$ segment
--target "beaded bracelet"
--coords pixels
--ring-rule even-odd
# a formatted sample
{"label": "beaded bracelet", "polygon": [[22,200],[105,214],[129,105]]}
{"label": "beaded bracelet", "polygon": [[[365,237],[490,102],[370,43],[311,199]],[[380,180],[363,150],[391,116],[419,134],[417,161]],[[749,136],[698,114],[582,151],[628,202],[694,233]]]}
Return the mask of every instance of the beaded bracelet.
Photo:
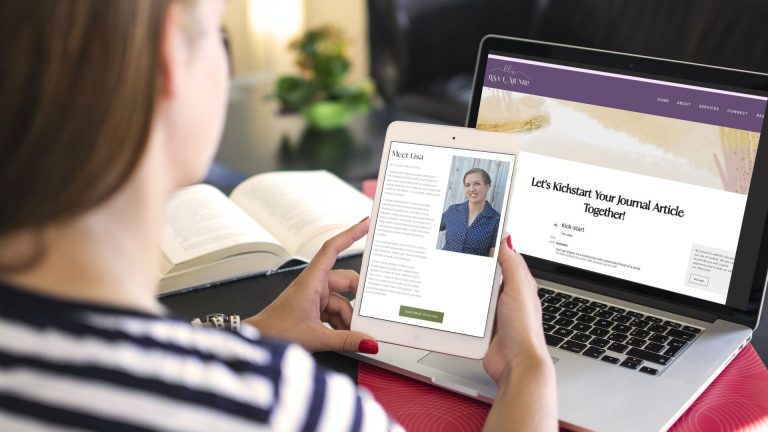
{"label": "beaded bracelet", "polygon": [[208,314],[202,319],[200,318],[196,318],[191,321],[192,326],[203,327],[220,328],[233,331],[239,331],[241,320],[239,315],[228,315],[220,313],[214,313]]}

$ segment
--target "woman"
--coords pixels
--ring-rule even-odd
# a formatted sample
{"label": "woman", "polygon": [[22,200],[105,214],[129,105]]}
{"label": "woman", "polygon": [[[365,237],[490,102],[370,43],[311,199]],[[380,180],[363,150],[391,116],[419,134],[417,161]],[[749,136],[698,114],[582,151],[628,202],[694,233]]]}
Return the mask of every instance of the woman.
{"label": "woman", "polygon": [[445,229],[445,241],[444,250],[469,254],[488,256],[493,256],[495,252],[495,244],[500,222],[500,214],[487,201],[487,196],[491,186],[491,180],[489,175],[484,169],[474,168],[466,172],[463,178],[464,190],[467,200],[463,203],[451,205],[443,214],[441,221],[441,231]]}
{"label": "woman", "polygon": [[[0,430],[182,430],[189,431],[398,429],[376,402],[364,393],[359,394],[350,378],[317,368],[307,350],[376,350],[376,342],[365,334],[348,331],[352,308],[338,293],[356,289],[358,277],[354,271],[331,270],[337,253],[368,232],[366,220],[328,241],[305,271],[267,309],[234,332],[196,327],[171,316],[155,298],[163,204],[173,190],[203,178],[222,130],[228,88],[226,60],[218,27],[225,4],[223,0],[31,0],[0,3],[0,63],[4,67],[0,82],[0,195],[5,199],[0,214]],[[499,302],[497,333],[484,362],[489,374],[499,383],[499,397],[488,421],[491,427],[518,421],[519,429],[556,428],[554,376],[543,338],[535,281],[511,246],[500,255],[508,286]],[[334,323],[338,330],[326,329],[321,321]],[[294,342],[287,345],[263,334]],[[512,398],[512,390],[526,397]]]}

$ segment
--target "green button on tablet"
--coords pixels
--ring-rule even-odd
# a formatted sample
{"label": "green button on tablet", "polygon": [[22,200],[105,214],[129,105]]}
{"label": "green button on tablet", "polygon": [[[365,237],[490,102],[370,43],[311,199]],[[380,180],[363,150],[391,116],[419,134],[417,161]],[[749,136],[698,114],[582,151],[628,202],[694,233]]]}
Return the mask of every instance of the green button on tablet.
{"label": "green button on tablet", "polygon": [[439,323],[443,323],[444,313],[442,312],[429,310],[411,307],[409,306],[401,305],[399,311],[399,315],[405,317],[422,320]]}

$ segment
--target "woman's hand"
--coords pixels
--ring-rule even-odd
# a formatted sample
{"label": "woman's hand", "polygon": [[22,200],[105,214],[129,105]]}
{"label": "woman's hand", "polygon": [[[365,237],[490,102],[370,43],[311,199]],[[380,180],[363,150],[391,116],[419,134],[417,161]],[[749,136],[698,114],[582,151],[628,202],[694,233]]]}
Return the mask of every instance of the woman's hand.
{"label": "woman's hand", "polygon": [[[260,313],[245,321],[257,328],[265,335],[298,343],[310,352],[321,351],[358,351],[374,354],[379,350],[375,340],[366,334],[349,330],[352,314],[352,308],[348,300],[338,293],[350,291],[356,293],[359,277],[358,273],[352,270],[332,270],[338,255],[367,233],[369,224],[367,218],[327,241],[307,267],[283,292],[276,300]],[[323,321],[329,324],[333,329],[324,326]]]}
{"label": "woman's hand", "polygon": [[534,362],[550,362],[542,329],[541,306],[537,294],[537,284],[530,272],[522,256],[513,249],[510,237],[506,236],[505,243],[499,249],[499,262],[503,276],[503,286],[498,301],[495,328],[495,333],[483,362],[484,369],[497,384],[507,365],[517,366]]}
{"label": "woman's hand", "polygon": [[542,329],[541,308],[537,293],[537,285],[522,257],[513,248],[508,235],[499,251],[499,261],[503,274],[503,288],[497,304],[496,331],[483,362],[485,370],[498,385],[497,395],[485,424],[485,431],[506,430],[513,424],[516,431],[558,431],[556,386],[554,368],[548,353]]}

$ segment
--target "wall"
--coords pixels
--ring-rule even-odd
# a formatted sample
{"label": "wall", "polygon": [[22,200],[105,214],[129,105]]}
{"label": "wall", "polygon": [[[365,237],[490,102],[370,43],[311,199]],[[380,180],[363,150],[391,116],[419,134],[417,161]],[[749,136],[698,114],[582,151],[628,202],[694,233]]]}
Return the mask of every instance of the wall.
{"label": "wall", "polygon": [[258,73],[277,74],[295,71],[292,57],[287,48],[287,44],[305,29],[331,23],[341,28],[350,40],[349,52],[352,64],[349,78],[351,82],[358,82],[368,76],[367,9],[365,0],[230,0],[223,24],[229,36],[233,61],[234,77],[242,77]]}

